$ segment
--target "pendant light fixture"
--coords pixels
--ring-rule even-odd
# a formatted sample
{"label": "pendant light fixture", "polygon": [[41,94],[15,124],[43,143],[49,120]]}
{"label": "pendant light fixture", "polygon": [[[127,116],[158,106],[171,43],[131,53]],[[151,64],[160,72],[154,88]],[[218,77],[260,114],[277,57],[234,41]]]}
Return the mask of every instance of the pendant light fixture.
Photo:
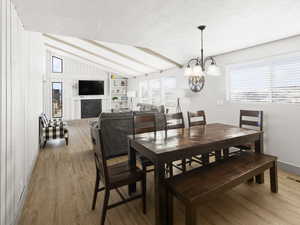
{"label": "pendant light fixture", "polygon": [[[203,32],[206,27],[205,25],[202,25],[197,28],[202,31],[201,32],[201,58],[197,57],[198,58],[193,58],[189,60],[185,69],[184,76],[190,77],[189,78],[189,83],[190,89],[194,92],[199,92],[203,89],[205,81],[205,77],[206,75],[217,76],[221,75],[221,73],[220,68],[216,65],[216,61],[212,56],[204,58],[203,41]],[[207,62],[209,62],[210,60],[210,63],[207,68],[207,71],[205,67],[205,66]]]}

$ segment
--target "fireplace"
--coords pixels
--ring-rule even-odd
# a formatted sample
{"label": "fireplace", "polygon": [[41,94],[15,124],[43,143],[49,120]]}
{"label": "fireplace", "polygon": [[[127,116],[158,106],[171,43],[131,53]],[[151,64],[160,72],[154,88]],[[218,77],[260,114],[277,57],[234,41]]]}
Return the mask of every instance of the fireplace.
{"label": "fireplace", "polygon": [[86,100],[81,100],[81,118],[94,118],[99,116],[102,111],[102,100],[100,99],[84,99]]}

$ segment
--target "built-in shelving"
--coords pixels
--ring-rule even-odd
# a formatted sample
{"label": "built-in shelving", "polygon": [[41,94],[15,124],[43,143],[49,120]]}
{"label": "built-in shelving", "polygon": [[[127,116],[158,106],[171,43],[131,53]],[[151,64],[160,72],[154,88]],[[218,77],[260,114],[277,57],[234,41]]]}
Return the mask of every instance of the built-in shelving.
{"label": "built-in shelving", "polygon": [[128,85],[128,79],[126,78],[121,78],[114,75],[111,75],[110,78],[110,91],[111,103],[111,107],[112,111],[118,111],[127,110],[128,108],[128,99],[127,95]]}

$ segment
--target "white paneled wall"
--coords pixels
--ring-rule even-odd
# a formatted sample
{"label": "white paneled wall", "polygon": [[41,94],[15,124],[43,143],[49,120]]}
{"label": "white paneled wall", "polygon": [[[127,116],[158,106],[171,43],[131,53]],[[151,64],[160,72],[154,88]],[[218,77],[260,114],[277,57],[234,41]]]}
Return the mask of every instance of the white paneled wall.
{"label": "white paneled wall", "polygon": [[1,86],[0,91],[0,136],[0,177],[1,181],[0,190],[0,225],[11,225],[15,223],[20,212],[32,170],[34,166],[38,153],[39,146],[38,141],[38,117],[42,110],[42,81],[45,58],[45,51],[43,45],[43,39],[41,34],[25,31],[18,16],[14,7],[9,0],[0,0],[0,12],[1,18],[0,22],[1,42],[1,59],[0,63],[1,73],[0,81]]}
{"label": "white paneled wall", "polygon": [[[81,111],[80,103],[80,99],[102,99],[102,110],[105,111],[109,108],[109,103],[108,99],[109,91],[108,74],[97,67],[97,66],[80,61],[67,56],[60,55],[53,52],[47,51],[46,56],[46,75],[44,83],[44,110],[51,118],[51,96],[52,98],[51,89],[51,82],[63,82],[63,116],[65,120],[81,119],[80,109]],[[105,91],[104,95],[94,96],[78,96],[78,80],[104,80],[105,86]],[[63,73],[52,73],[51,66],[51,60],[52,56],[56,56],[63,59]]]}

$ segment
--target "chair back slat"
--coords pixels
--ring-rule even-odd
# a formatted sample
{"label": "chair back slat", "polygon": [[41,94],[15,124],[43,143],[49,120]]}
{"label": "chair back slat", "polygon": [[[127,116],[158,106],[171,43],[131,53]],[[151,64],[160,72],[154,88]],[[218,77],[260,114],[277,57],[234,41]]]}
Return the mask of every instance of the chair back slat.
{"label": "chair back slat", "polygon": [[[194,112],[187,112],[188,118],[189,127],[195,126],[206,125],[206,120],[205,111],[201,110],[200,111]],[[197,119],[196,121],[193,119]]]}
{"label": "chair back slat", "polygon": [[102,181],[103,181],[104,185],[105,186],[109,184],[109,176],[107,166],[107,161],[105,153],[105,151],[103,143],[103,137],[104,135],[102,130],[96,127],[91,129],[95,129],[96,137],[95,156],[95,160],[96,166]]}
{"label": "chair back slat", "polygon": [[240,110],[240,126],[242,129],[242,127],[246,128],[259,129],[261,132],[263,129],[263,111],[247,110]]}
{"label": "chair back slat", "polygon": [[183,113],[181,112],[179,113],[169,114],[165,114],[165,128],[168,129],[175,129],[184,128],[185,126],[184,122]]}
{"label": "chair back slat", "polygon": [[147,114],[134,114],[133,125],[133,135],[143,133],[151,132],[155,132],[155,134],[157,129],[156,122],[155,113],[149,113]]}

